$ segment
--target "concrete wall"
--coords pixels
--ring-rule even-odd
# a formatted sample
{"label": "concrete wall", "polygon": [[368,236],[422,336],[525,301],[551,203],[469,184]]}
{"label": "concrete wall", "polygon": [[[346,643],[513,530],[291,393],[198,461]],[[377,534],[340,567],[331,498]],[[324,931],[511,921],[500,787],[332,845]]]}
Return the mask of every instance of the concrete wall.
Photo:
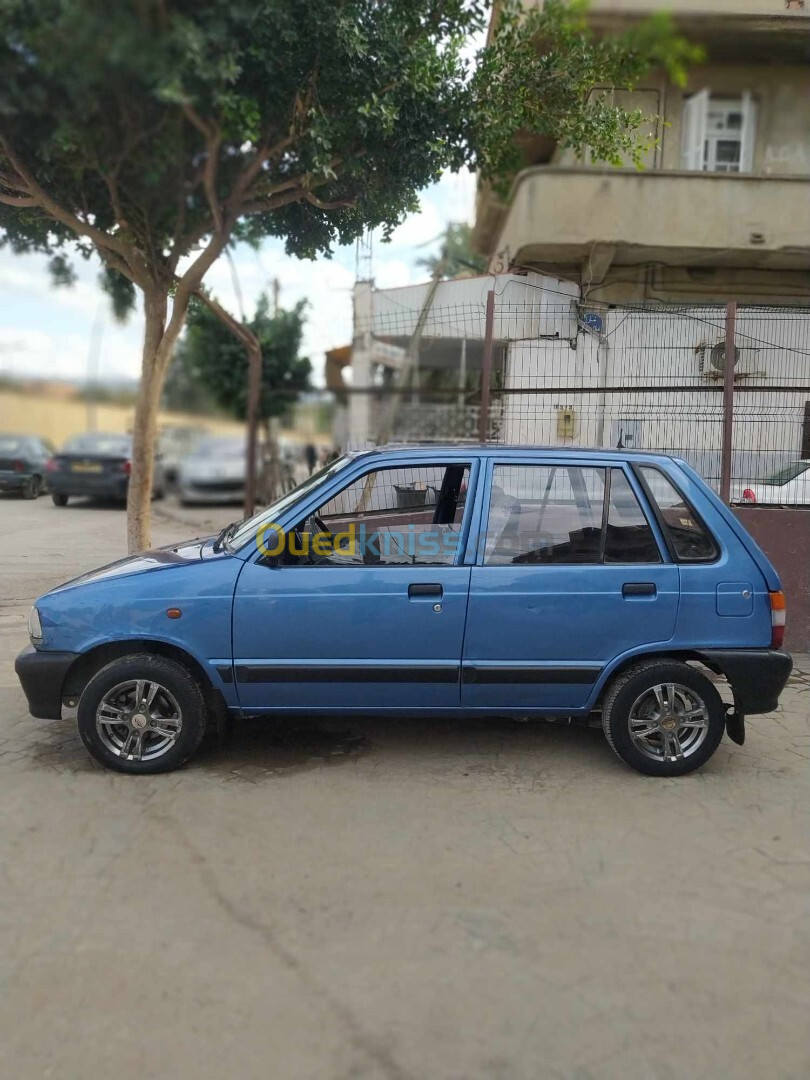
{"label": "concrete wall", "polygon": [[[134,406],[99,403],[89,406],[85,402],[57,397],[47,397],[28,392],[1,391],[0,396],[0,432],[16,432],[41,436],[59,447],[70,437],[87,431],[91,422],[95,430],[123,434],[131,432],[134,418]],[[160,412],[159,426],[192,426],[205,428],[213,435],[241,435],[245,426],[234,422],[213,418],[166,412]]]}

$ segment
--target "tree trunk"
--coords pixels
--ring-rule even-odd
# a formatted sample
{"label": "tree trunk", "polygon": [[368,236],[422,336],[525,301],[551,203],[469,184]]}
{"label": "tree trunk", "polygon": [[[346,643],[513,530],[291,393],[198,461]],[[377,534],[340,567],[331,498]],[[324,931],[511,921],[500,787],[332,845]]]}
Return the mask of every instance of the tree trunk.
{"label": "tree trunk", "polygon": [[132,467],[128,490],[127,511],[127,534],[128,550],[131,554],[151,547],[151,506],[158,417],[162,388],[175,345],[185,320],[189,298],[176,296],[173,302],[172,317],[167,328],[168,297],[165,293],[155,290],[144,294],[145,328],[141,376],[133,429]]}
{"label": "tree trunk", "polygon": [[128,490],[127,513],[127,536],[128,550],[131,554],[151,546],[151,503],[158,407],[163,380],[159,360],[164,335],[167,309],[167,297],[159,293],[149,293],[144,296],[145,329],[142,356],[141,376],[133,430],[132,467]]}

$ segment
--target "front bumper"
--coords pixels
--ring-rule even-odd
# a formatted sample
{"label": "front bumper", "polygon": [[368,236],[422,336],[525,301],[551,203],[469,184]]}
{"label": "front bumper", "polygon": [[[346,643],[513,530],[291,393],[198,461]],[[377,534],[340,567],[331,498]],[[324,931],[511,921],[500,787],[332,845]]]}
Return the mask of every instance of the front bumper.
{"label": "front bumper", "polygon": [[236,483],[227,482],[222,485],[201,484],[185,481],[181,481],[179,485],[179,497],[181,501],[191,504],[226,505],[242,503],[244,499],[244,482],[240,481]]}
{"label": "front bumper", "polygon": [[724,675],[731,685],[737,710],[745,716],[770,712],[777,708],[779,697],[792,671],[793,663],[789,653],[768,649],[737,649],[733,650],[701,650],[699,657],[709,668]]}
{"label": "front bumper", "polygon": [[29,645],[16,658],[15,669],[27,699],[31,715],[40,719],[60,719],[62,706],[62,689],[67,672],[79,654],[71,652],[39,651]]}

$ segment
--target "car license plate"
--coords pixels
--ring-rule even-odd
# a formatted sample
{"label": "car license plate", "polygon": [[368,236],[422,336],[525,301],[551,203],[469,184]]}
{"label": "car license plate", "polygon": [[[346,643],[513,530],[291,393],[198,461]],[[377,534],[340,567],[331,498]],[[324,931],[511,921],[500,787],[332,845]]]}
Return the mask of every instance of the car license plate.
{"label": "car license plate", "polygon": [[86,462],[79,462],[72,464],[71,471],[77,473],[101,473],[103,468],[100,463]]}

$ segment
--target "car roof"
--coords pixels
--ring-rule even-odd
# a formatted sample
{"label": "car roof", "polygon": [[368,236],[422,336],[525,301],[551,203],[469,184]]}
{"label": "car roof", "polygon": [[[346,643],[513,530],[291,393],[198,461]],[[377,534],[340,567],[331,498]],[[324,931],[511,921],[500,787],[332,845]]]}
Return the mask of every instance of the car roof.
{"label": "car roof", "polygon": [[620,460],[628,458],[676,461],[681,460],[673,455],[655,451],[600,447],[514,444],[488,444],[460,442],[447,444],[429,443],[388,444],[384,446],[349,452],[352,457],[375,455],[396,455],[404,453],[431,456],[448,454],[471,453],[488,456],[519,456],[589,457],[614,457]]}

